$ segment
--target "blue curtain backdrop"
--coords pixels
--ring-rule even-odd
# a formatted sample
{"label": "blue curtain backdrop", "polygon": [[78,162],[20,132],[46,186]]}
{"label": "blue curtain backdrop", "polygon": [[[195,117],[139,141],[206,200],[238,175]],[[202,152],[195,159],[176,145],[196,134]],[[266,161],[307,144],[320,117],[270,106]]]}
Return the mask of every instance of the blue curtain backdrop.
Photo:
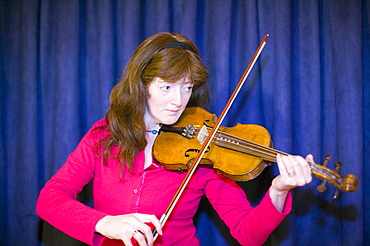
{"label": "blue curtain backdrop", "polygon": [[[185,34],[197,44],[209,69],[212,94],[211,112],[219,114],[264,35],[270,34],[266,47],[231,110],[224,125],[232,126],[239,122],[259,124],[268,129],[274,141],[274,147],[285,152],[302,155],[312,153],[320,164],[327,154],[332,154],[331,168],[336,160],[343,163],[342,176],[350,172],[358,177],[360,184],[356,193],[342,193],[336,202],[331,201],[335,188],[330,186],[326,193],[318,193],[315,188],[322,182],[317,179],[307,186],[294,190],[293,211],[271,235],[265,245],[369,245],[370,237],[369,150],[370,128],[369,106],[370,98],[370,0],[306,0],[299,1],[277,0],[212,0],[127,0],[123,1],[91,0],[36,1],[0,0],[0,88],[1,92],[0,107],[1,118],[0,145],[0,245],[82,245],[75,240],[58,231],[39,219],[35,212],[35,203],[39,192],[46,182],[61,166],[84,134],[94,122],[104,117],[110,91],[119,77],[123,67],[136,46],[147,37],[158,32],[167,31]],[[238,245],[205,199],[195,219],[202,245]],[[257,204],[267,189],[277,170],[275,166],[267,168],[256,180],[239,184],[244,188],[253,204]],[[90,203],[89,186],[81,195],[80,200]]]}

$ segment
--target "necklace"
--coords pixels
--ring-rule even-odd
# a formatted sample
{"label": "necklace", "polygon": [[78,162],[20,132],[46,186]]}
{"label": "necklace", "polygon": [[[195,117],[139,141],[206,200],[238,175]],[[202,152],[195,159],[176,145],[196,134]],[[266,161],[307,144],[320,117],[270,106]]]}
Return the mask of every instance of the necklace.
{"label": "necklace", "polygon": [[150,132],[155,135],[156,134],[158,133],[158,130],[146,130],[146,132]]}

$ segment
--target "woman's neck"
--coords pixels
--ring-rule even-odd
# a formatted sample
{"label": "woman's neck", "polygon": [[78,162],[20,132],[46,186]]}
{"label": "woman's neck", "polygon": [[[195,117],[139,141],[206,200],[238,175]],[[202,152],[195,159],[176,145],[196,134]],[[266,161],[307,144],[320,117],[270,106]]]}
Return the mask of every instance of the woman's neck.
{"label": "woman's neck", "polygon": [[146,132],[146,136],[147,144],[145,148],[145,160],[144,169],[148,167],[152,164],[153,158],[152,150],[155,139],[157,135],[158,134],[154,134],[151,132]]}

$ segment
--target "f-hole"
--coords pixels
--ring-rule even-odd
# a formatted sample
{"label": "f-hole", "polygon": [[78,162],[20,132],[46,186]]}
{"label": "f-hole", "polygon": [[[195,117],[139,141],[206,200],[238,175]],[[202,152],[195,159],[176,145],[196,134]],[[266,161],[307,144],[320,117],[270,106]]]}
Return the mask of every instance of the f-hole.
{"label": "f-hole", "polygon": [[[185,151],[185,157],[189,157],[191,156],[187,153],[191,152],[195,153],[199,153],[200,150],[198,149],[187,149],[189,150]],[[206,153],[210,151],[210,147],[208,146],[206,151],[204,152]]]}

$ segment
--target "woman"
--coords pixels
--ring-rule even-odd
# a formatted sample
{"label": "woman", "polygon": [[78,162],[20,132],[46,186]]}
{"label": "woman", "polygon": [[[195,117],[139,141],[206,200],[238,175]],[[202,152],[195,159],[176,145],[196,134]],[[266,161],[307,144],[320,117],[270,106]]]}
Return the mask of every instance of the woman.
{"label": "woman", "polygon": [[[207,78],[208,74],[195,45],[183,35],[166,33],[159,33],[148,38],[138,47],[128,63],[121,80],[112,90],[109,107],[105,120],[98,121],[85,136],[63,166],[42,189],[37,205],[37,212],[39,216],[69,235],[90,245],[100,245],[106,238],[122,240],[126,246],[131,246],[131,239],[135,239],[139,245],[200,245],[195,233],[193,218],[198,206],[201,196],[205,194],[215,209],[230,229],[231,234],[243,245],[261,245],[289,212],[291,208],[291,198],[290,189],[307,184],[311,181],[311,172],[307,161],[313,161],[310,154],[306,160],[298,156],[277,156],[280,175],[273,180],[270,188],[259,205],[253,208],[248,201],[242,189],[234,182],[218,174],[211,168],[199,167],[190,181],[166,224],[161,228],[158,218],[162,215],[185,175],[179,172],[166,171],[152,156],[152,147],[161,124],[175,124],[187,106],[201,106],[205,104],[208,95]],[[77,195],[87,183],[93,180],[94,209],[75,200]],[[152,223],[160,236],[154,241],[150,227],[145,223]]]}

